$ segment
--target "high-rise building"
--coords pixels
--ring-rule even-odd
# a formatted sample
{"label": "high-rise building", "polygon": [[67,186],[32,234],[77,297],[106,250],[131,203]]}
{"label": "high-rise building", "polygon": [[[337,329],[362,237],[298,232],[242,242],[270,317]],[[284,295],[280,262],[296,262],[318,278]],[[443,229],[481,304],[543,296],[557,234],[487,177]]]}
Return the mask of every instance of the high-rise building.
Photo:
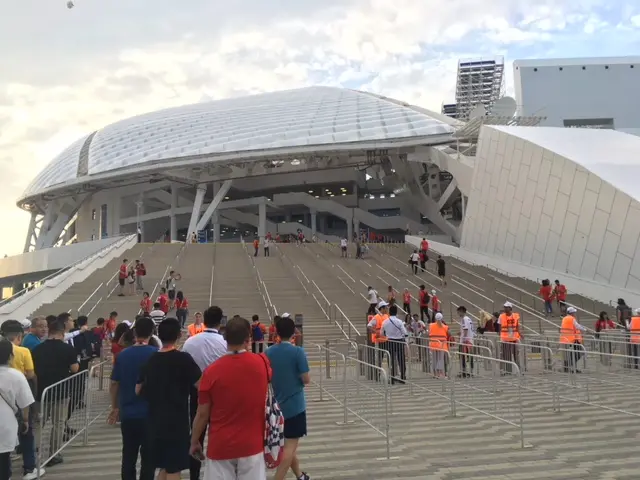
{"label": "high-rise building", "polygon": [[456,93],[456,110],[458,119],[467,119],[470,112],[476,105],[481,104],[485,107],[486,111],[490,112],[494,102],[503,95],[504,85],[504,57],[496,57],[491,59],[467,59],[459,61],[458,66]]}

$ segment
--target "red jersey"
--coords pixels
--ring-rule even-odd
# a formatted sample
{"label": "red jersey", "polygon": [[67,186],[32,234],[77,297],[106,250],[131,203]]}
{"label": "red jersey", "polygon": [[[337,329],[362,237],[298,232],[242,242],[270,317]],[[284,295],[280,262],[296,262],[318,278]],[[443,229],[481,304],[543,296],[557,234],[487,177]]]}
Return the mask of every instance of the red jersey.
{"label": "red jersey", "polygon": [[431,299],[432,303],[432,309],[437,312],[440,312],[441,302],[438,297],[434,295]]}
{"label": "red jersey", "polygon": [[105,323],[105,330],[110,333],[114,332],[116,328],[116,320],[113,318],[108,318]]}
{"label": "red jersey", "polygon": [[420,304],[421,306],[425,306],[425,307],[429,305],[429,300],[430,298],[428,292],[425,290],[421,290],[419,294]]}
{"label": "red jersey", "polygon": [[246,352],[223,356],[205,369],[199,384],[198,403],[212,405],[209,421],[209,438],[206,456],[212,460],[229,460],[261,454],[264,450],[265,416],[265,400],[267,393],[267,384],[272,374],[267,356]]}
{"label": "red jersey", "polygon": [[549,285],[545,286],[541,286],[539,292],[541,297],[546,301],[551,301],[552,297],[552,287]]}
{"label": "red jersey", "polygon": [[141,264],[136,265],[136,276],[145,276],[146,274],[146,268],[143,263],[139,263]]}
{"label": "red jersey", "polygon": [[169,309],[169,300],[167,295],[165,294],[160,294],[158,298],[158,302],[160,305],[160,310],[161,310],[166,314],[168,313]]}
{"label": "red jersey", "polygon": [[259,240],[255,239],[253,242],[253,244],[254,248],[258,248],[259,246]]}
{"label": "red jersey", "polygon": [[106,329],[103,327],[101,327],[97,326],[99,327],[94,327],[92,330],[93,334],[101,340],[99,341],[103,341],[105,339],[106,335]]}
{"label": "red jersey", "polygon": [[428,242],[426,240],[422,240],[420,246],[421,246],[421,250],[426,251],[428,250]]}
{"label": "red jersey", "polygon": [[406,304],[410,304],[411,302],[411,295],[409,292],[405,292],[404,294],[403,292],[403,303]]}
{"label": "red jersey", "polygon": [[185,298],[182,300],[176,299],[175,302],[176,309],[188,309],[188,302],[186,298]]}
{"label": "red jersey", "polygon": [[272,343],[276,341],[277,335],[276,328],[274,324],[271,324],[268,331],[268,341]]}
{"label": "red jersey", "polygon": [[151,300],[148,296],[147,298],[143,298],[140,303],[141,310],[145,313],[149,313],[151,312],[152,304]]}
{"label": "red jersey", "polygon": [[126,279],[128,276],[128,270],[127,265],[123,263],[123,264],[120,265],[119,272],[119,278],[122,279]]}
{"label": "red jersey", "polygon": [[555,294],[558,300],[561,301],[566,301],[567,293],[567,287],[562,284],[555,286]]}

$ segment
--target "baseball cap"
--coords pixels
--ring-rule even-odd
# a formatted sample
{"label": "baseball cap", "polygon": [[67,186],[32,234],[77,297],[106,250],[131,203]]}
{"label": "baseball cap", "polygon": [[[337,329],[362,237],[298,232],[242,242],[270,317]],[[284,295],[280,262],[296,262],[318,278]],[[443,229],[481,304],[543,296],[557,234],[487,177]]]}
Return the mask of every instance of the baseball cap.
{"label": "baseball cap", "polygon": [[122,323],[126,324],[130,329],[132,325],[132,324],[133,323],[128,320],[123,320]]}
{"label": "baseball cap", "polygon": [[513,308],[513,307],[512,303],[511,303],[507,301],[508,302],[505,302],[503,306],[505,307],[503,308]]}
{"label": "baseball cap", "polygon": [[290,316],[290,314],[288,313],[283,313],[281,316],[281,318],[289,318]]}
{"label": "baseball cap", "polygon": [[437,321],[441,321],[443,320],[443,316],[442,313],[436,313],[435,318]]}
{"label": "baseball cap", "polygon": [[431,291],[432,296],[433,295],[436,295],[436,290],[435,289]]}
{"label": "baseball cap", "polygon": [[577,312],[576,308],[572,307],[568,307],[567,309],[567,313],[572,314],[570,313],[575,313]]}
{"label": "baseball cap", "polygon": [[383,308],[389,306],[388,302],[382,301],[378,303],[377,308]]}
{"label": "baseball cap", "polygon": [[23,327],[23,328],[28,329],[26,328],[31,328],[31,321],[27,319],[21,321],[20,322]]}
{"label": "baseball cap", "polygon": [[636,315],[640,315],[640,308],[636,308],[634,311],[634,312]]}

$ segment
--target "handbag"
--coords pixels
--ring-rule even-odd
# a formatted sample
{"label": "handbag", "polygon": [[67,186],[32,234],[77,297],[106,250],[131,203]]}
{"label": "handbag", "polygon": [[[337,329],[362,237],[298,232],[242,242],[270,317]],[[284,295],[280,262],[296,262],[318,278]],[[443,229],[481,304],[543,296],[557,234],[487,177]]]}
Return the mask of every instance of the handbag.
{"label": "handbag", "polygon": [[284,451],[284,417],[280,408],[276,400],[268,373],[268,367],[265,358],[261,355],[267,374],[268,383],[267,388],[267,393],[265,405],[265,425],[264,448],[264,456],[266,467],[269,469],[275,469],[281,462]]}

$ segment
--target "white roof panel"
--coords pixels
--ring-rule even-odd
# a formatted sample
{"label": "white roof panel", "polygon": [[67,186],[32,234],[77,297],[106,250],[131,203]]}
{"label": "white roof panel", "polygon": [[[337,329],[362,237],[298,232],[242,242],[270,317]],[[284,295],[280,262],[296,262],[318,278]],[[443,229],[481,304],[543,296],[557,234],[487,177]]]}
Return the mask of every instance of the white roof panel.
{"label": "white roof panel", "polygon": [[51,161],[32,181],[27,187],[23,193],[23,197],[27,197],[35,194],[44,189],[76,179],[78,167],[79,156],[83,145],[89,135],[79,139],[73,143]]}
{"label": "white roof panel", "polygon": [[[98,131],[92,139],[88,151],[88,175],[106,174],[148,164],[201,155],[217,155],[308,146],[326,146],[364,141],[390,142],[396,140],[419,139],[431,136],[452,134],[454,130],[451,122],[432,112],[371,94],[348,89],[329,87],[310,87],[300,89],[201,103],[153,112],[117,122]],[[64,181],[76,179],[77,163],[84,138],[57,157],[34,180],[22,198],[30,196]]]}
{"label": "white roof panel", "polygon": [[614,130],[602,129],[570,128],[502,126],[490,126],[493,128],[518,137],[547,149],[576,163],[599,177],[640,203],[640,190],[638,186],[640,179],[640,137]]}

